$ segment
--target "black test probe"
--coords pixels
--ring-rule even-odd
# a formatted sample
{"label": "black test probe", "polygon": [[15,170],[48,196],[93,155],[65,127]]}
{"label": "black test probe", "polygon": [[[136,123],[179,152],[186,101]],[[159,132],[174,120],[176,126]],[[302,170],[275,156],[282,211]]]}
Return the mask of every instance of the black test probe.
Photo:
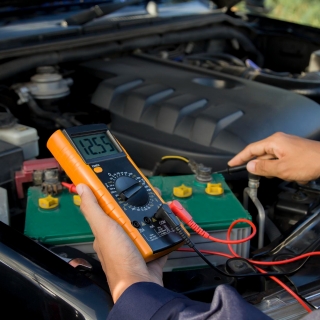
{"label": "black test probe", "polygon": [[213,172],[215,173],[219,173],[223,174],[226,173],[230,174],[238,172],[245,171],[246,169],[247,164],[245,164],[243,165],[231,167],[228,166],[227,168],[219,171]]}

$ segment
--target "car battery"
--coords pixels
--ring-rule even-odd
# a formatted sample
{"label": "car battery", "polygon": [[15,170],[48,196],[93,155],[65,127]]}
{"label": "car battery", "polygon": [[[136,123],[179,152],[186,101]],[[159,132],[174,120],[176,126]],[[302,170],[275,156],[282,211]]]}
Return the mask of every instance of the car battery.
{"label": "car battery", "polygon": [[[195,221],[212,236],[221,239],[226,239],[227,231],[230,224],[237,219],[244,218],[251,220],[249,213],[243,208],[226,183],[222,175],[216,174],[209,185],[197,181],[194,175],[179,176],[155,177],[149,178],[151,183],[160,190],[165,201],[178,200],[192,215]],[[47,245],[53,246],[68,245],[97,258],[93,248],[93,242],[94,238],[89,226],[81,212],[77,202],[74,198],[78,196],[70,193],[65,189],[58,195],[47,199],[46,195],[42,194],[40,187],[30,187],[28,191],[25,230],[26,235]],[[205,262],[194,253],[176,251],[171,253],[163,271],[175,271],[202,267],[206,266]],[[229,254],[228,245],[215,243],[196,234],[187,227],[193,241],[199,249],[217,251]],[[242,222],[234,228],[231,234],[231,240],[238,240],[250,235],[250,227]],[[249,251],[249,241],[233,246],[234,250],[243,257],[248,257]],[[215,265],[223,264],[226,258],[215,255],[208,255],[207,258]],[[53,205],[46,208],[38,204],[42,198]],[[141,221],[141,225],[143,228],[145,222]]]}
{"label": "car battery", "polygon": [[[227,231],[232,222],[241,218],[251,220],[250,214],[246,211],[230,189],[221,174],[212,174],[212,180],[208,183],[199,182],[194,175],[168,176],[155,176],[149,178],[152,185],[160,190],[162,198],[167,202],[174,200],[178,200],[191,215],[196,223],[213,237],[225,240],[227,235]],[[204,261],[195,253],[176,251],[169,255],[164,271],[173,271],[201,267],[206,265]],[[211,241],[202,237],[195,233],[188,227],[186,227],[190,234],[192,241],[198,249],[213,251],[217,252],[230,253],[227,245]],[[251,227],[243,223],[239,223],[232,230],[230,240],[237,240],[242,239],[250,235],[251,231]],[[249,251],[250,241],[232,246],[236,253],[247,259]],[[216,255],[205,255],[209,261],[215,265],[223,264],[227,258]]]}
{"label": "car battery", "polygon": [[41,186],[28,187],[27,196],[26,216],[24,234],[44,244],[55,246],[56,245],[69,245],[78,249],[84,252],[93,254],[93,250],[92,245],[94,238],[89,225],[80,210],[80,196],[69,193],[67,189],[62,190],[62,192],[54,196],[47,195],[42,193]]}

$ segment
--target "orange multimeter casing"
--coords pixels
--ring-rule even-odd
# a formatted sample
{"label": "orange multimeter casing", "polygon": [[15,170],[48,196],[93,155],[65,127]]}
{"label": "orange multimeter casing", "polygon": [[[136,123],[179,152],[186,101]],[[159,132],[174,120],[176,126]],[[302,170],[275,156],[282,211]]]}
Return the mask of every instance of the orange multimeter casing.
{"label": "orange multimeter casing", "polygon": [[154,215],[161,206],[166,206],[163,201],[123,148],[113,136],[105,124],[93,124],[68,128],[62,131],[58,130],[50,137],[47,143],[48,148],[74,184],[84,183],[91,188],[104,212],[121,225],[136,245],[146,262],[153,260],[174,250],[183,244],[183,241],[164,220],[155,220]]}

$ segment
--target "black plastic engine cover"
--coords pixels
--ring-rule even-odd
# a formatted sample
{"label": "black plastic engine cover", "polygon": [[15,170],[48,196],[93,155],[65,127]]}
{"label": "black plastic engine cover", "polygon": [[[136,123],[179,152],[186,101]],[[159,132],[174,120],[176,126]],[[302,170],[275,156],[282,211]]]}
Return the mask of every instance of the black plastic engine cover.
{"label": "black plastic engine cover", "polygon": [[315,102],[297,94],[270,86],[241,79],[177,62],[166,61],[143,55],[118,58],[109,61],[97,60],[82,65],[88,73],[103,80],[92,97],[92,103],[111,112],[112,116],[112,131],[130,154],[139,167],[152,169],[155,163],[164,155],[181,155],[210,166],[215,170],[225,168],[228,160],[248,144],[266,137],[278,131],[318,140],[320,136],[320,106]]}

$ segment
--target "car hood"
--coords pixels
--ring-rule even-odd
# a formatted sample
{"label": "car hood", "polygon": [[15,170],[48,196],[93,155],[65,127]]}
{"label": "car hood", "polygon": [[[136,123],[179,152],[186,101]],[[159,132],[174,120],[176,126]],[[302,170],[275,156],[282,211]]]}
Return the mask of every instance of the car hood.
{"label": "car hood", "polygon": [[[36,6],[49,5],[54,3],[47,0],[29,0],[26,4],[26,0],[7,0],[5,1],[1,1],[0,3],[0,7],[17,7],[21,8],[25,7]],[[220,8],[225,7],[229,8],[242,1],[240,0],[213,0],[213,4],[214,3]],[[89,5],[91,1],[85,1],[87,0],[81,1],[72,0],[70,1],[66,1],[66,4],[70,5],[71,4],[83,3],[87,2]],[[101,3],[106,2],[113,2],[111,1],[101,1]]]}

